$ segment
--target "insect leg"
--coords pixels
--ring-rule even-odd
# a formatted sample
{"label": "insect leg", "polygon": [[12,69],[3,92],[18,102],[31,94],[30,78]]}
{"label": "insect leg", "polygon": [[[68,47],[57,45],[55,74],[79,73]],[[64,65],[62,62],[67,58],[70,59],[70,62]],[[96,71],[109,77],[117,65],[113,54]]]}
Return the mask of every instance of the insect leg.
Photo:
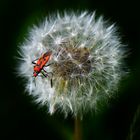
{"label": "insect leg", "polygon": [[55,63],[51,63],[46,65],[43,67],[47,67]]}
{"label": "insect leg", "polygon": [[47,72],[44,68],[42,69],[47,75],[47,76],[51,77],[49,76],[51,73],[52,77],[51,75],[52,78],[53,74],[52,72]]}
{"label": "insect leg", "polygon": [[44,70],[43,68],[43,70],[46,74],[45,75],[42,71],[40,72],[44,75],[43,76],[47,77],[48,75]]}
{"label": "insect leg", "polygon": [[[53,76],[53,73],[52,72],[47,72],[46,70],[42,69],[46,73],[46,75],[44,73],[41,74],[45,75],[46,78],[47,76],[50,77],[49,75],[49,73],[52,74],[52,76],[51,76],[51,81],[50,82],[51,82],[51,87],[53,87],[52,76]],[[48,75],[46,76],[46,75]]]}
{"label": "insect leg", "polygon": [[33,59],[32,64],[36,64],[35,60],[36,61],[40,58],[38,58],[34,60]]}
{"label": "insect leg", "polygon": [[43,68],[42,70],[47,74],[48,77],[48,72]]}

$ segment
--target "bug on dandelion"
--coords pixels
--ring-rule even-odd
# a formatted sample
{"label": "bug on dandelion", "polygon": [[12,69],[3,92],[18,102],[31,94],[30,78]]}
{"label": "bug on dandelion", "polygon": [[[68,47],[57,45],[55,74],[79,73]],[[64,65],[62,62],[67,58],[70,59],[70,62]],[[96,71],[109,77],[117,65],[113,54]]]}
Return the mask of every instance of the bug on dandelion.
{"label": "bug on dandelion", "polygon": [[[48,72],[43,68],[45,67],[49,67],[47,66],[51,65],[51,63],[47,65],[46,65],[50,59],[51,55],[52,55],[52,51],[48,51],[44,53],[41,57],[36,59],[33,61],[32,60],[32,64],[36,64],[34,66],[33,77],[37,77],[40,73],[44,76],[47,77],[49,76]],[[52,78],[51,80],[51,88],[52,86]]]}

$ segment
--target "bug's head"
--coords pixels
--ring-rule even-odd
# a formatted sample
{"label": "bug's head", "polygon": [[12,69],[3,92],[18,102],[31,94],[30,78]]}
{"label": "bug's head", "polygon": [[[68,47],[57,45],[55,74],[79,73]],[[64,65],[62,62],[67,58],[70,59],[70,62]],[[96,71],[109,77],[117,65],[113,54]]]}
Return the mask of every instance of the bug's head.
{"label": "bug's head", "polygon": [[38,74],[38,72],[36,71],[33,72],[33,77],[36,77]]}

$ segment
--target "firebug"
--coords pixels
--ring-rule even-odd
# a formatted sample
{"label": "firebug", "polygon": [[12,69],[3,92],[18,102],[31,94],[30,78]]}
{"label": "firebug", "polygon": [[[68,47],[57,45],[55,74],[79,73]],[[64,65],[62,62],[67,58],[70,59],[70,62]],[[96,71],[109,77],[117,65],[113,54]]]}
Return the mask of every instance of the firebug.
{"label": "firebug", "polygon": [[[36,59],[33,61],[32,62],[34,65],[35,63],[33,70],[34,70],[33,75],[33,77],[37,77],[40,73],[44,76],[47,77],[49,76],[48,72],[43,68],[46,67],[50,65],[52,64],[50,64],[46,65],[50,59],[51,55],[52,55],[52,51],[48,51],[44,53],[40,58]],[[51,80],[51,88],[52,86],[52,78]]]}

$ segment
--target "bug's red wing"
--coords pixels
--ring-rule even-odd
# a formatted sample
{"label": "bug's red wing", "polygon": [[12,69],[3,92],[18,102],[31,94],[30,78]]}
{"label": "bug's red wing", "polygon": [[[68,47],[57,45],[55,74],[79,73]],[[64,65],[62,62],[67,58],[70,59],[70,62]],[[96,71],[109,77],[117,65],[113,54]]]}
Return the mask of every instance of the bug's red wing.
{"label": "bug's red wing", "polygon": [[38,62],[35,63],[33,76],[36,77],[41,71],[46,64],[49,60],[52,53],[50,52],[52,51],[49,51],[45,53],[36,61]]}

